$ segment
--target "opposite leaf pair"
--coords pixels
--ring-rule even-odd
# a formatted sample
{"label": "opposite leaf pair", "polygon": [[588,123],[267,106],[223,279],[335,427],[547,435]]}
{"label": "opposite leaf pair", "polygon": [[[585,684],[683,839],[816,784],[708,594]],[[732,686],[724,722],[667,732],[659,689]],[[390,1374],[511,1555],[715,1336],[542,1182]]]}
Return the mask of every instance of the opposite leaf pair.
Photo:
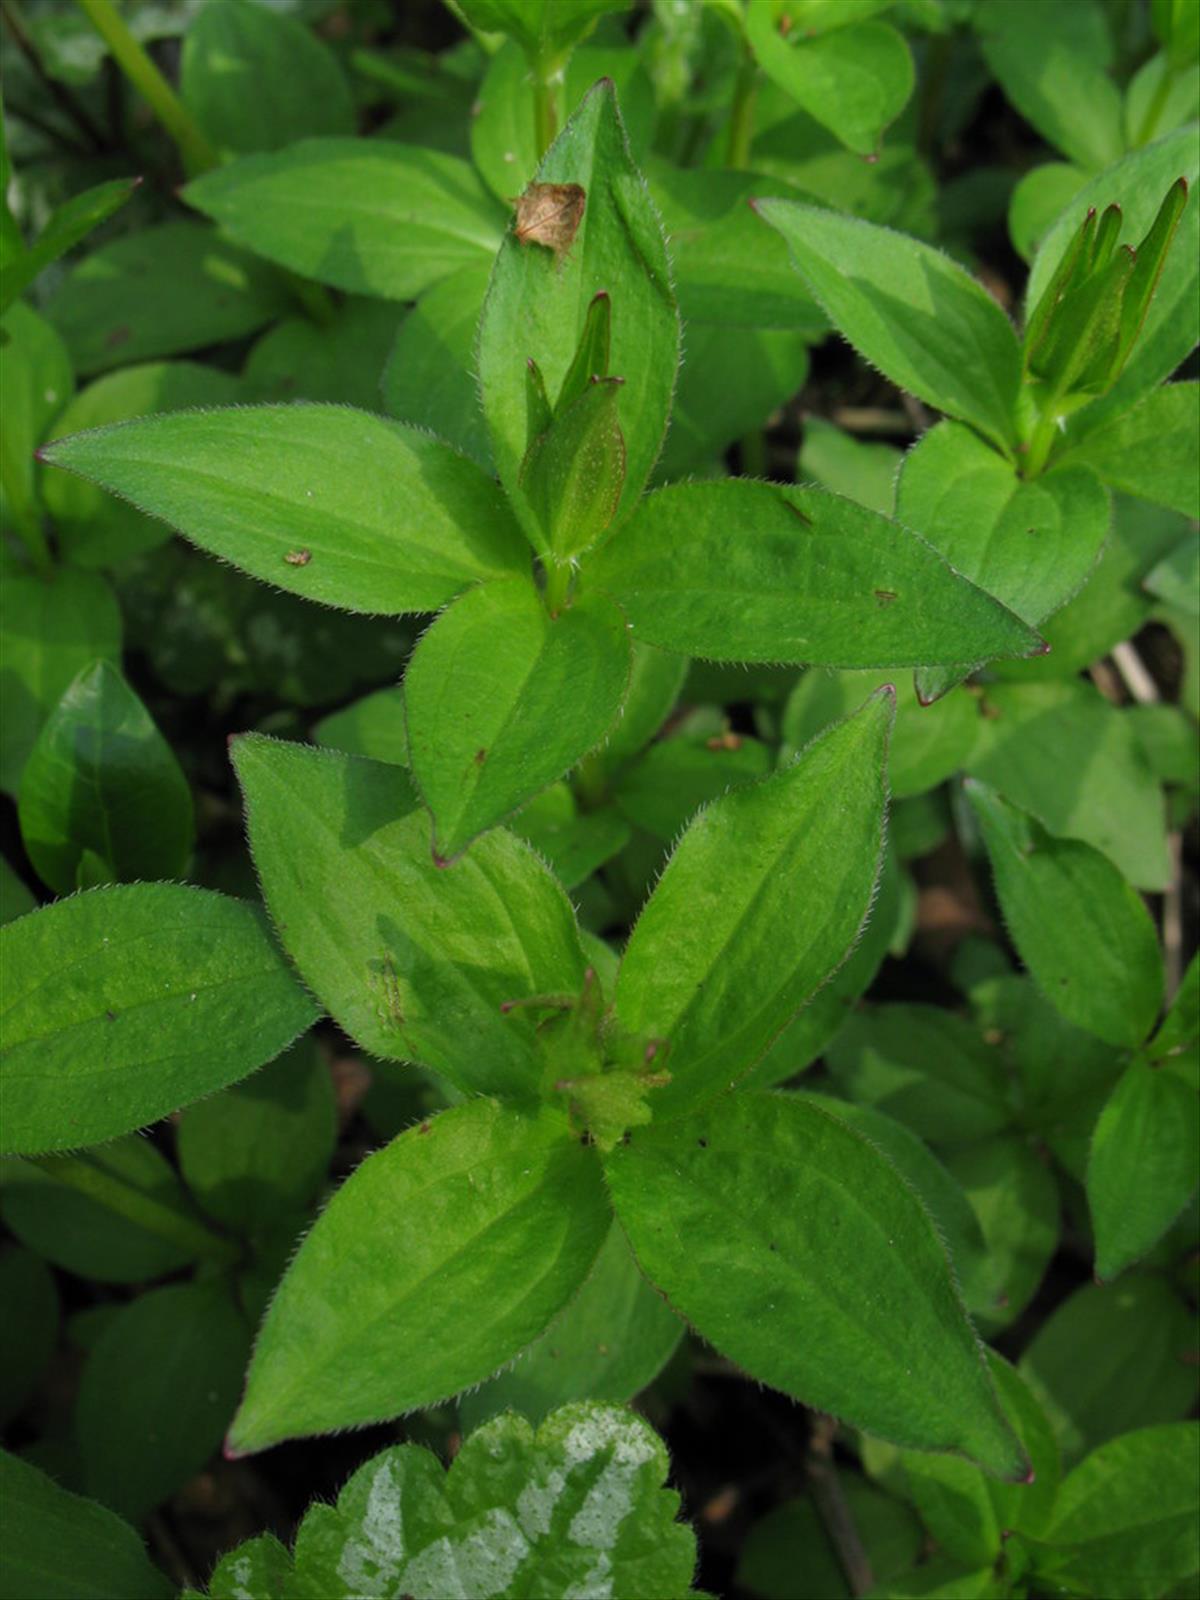
{"label": "opposite leaf pair", "polygon": [[583,214],[562,252],[511,229],[498,254],[479,330],[478,361],[483,407],[501,487],[447,445],[416,429],[344,407],[305,405],[180,413],[117,425],[50,444],[42,454],[170,522],[198,544],[260,578],[326,604],[385,615],[447,608],[420,641],[407,672],[405,705],[414,780],[435,821],[435,853],[445,861],[573,767],[611,732],[628,700],[631,639],[677,653],[728,661],[788,661],[840,666],[936,665],[961,674],[979,658],[1036,652],[1039,637],[1009,609],[964,580],[906,527],[828,493],[740,481],[676,484],[642,499],[666,432],[679,357],[679,323],[659,219],[629,155],[611,84],[601,83],[588,96],[541,164],[537,184],[584,192]]}

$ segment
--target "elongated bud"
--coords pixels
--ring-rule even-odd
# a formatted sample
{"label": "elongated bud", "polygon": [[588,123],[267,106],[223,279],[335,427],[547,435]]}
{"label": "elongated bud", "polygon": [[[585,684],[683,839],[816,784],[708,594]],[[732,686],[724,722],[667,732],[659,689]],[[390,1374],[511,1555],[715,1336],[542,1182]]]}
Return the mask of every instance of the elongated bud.
{"label": "elongated bud", "polygon": [[609,372],[611,333],[611,303],[607,291],[599,291],[591,301],[575,356],[563,382],[556,406],[556,410],[563,410],[581,396],[590,379],[607,377]]}
{"label": "elongated bud", "polygon": [[625,443],[618,416],[617,401],[623,379],[591,378],[580,395],[569,405],[557,410],[549,430],[533,444],[521,468],[521,486],[543,530],[550,553],[559,561],[567,560],[596,543],[615,515],[624,483],[626,466]]}

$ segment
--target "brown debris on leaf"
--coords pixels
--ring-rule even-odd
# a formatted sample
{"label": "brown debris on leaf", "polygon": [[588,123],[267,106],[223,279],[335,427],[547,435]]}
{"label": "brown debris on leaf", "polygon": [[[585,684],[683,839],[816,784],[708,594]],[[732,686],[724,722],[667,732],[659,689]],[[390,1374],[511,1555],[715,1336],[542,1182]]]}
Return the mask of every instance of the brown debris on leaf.
{"label": "brown debris on leaf", "polygon": [[538,244],[551,250],[560,262],[573,242],[583,217],[586,200],[586,191],[579,184],[555,184],[534,182],[517,198],[515,236],[521,244]]}

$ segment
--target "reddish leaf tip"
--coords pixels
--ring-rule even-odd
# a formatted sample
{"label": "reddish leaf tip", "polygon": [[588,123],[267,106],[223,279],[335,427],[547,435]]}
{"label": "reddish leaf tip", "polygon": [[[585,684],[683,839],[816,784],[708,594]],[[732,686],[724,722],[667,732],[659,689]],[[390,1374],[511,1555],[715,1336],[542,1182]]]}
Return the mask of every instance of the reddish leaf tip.
{"label": "reddish leaf tip", "polygon": [[1021,1481],[1026,1485],[1032,1485],[1036,1480],[1036,1472],[1033,1466],[1031,1465]]}
{"label": "reddish leaf tip", "polygon": [[225,1438],[222,1445],[222,1455],[224,1459],[231,1462],[244,1459],[250,1452],[239,1449],[233,1442],[232,1434],[228,1434]]}

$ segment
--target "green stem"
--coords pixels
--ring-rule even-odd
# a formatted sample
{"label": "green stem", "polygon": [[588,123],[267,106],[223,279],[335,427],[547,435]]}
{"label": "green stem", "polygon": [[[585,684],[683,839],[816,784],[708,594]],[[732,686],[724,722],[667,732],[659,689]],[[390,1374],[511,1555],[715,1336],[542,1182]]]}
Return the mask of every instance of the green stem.
{"label": "green stem", "polygon": [[737,75],[728,132],[726,163],[729,168],[744,169],[750,165],[750,155],[754,133],[754,114],[758,83],[758,66],[749,50],[745,50]]}
{"label": "green stem", "polygon": [[548,559],[544,562],[546,579],[544,598],[547,609],[552,615],[556,615],[564,608],[569,596],[573,571],[569,562],[557,562],[552,559]]}
{"label": "green stem", "polygon": [[218,1235],[198,1219],[191,1218],[142,1190],[132,1187],[84,1155],[72,1157],[30,1157],[27,1162],[52,1180],[80,1193],[146,1232],[168,1241],[193,1254],[224,1265],[233,1265],[241,1259],[242,1251],[236,1242]]}
{"label": "green stem", "polygon": [[1156,131],[1172,87],[1175,74],[1170,65],[1166,63],[1162,76],[1145,114],[1135,142],[1135,148],[1141,148],[1150,142]]}
{"label": "green stem", "polygon": [[191,176],[219,165],[219,155],[142,46],[133,36],[111,0],[76,0],[102,38],[124,73],[145,100],[179,149],[185,168]]}
{"label": "green stem", "polygon": [[28,498],[18,463],[0,435],[0,480],[12,519],[34,565],[44,577],[53,572],[53,562],[46,535],[36,503]]}
{"label": "green stem", "polygon": [[558,98],[562,75],[560,64],[534,63],[532,71],[533,83],[533,109],[535,144],[539,164],[553,142],[558,130],[559,116]]}
{"label": "green stem", "polygon": [[1058,416],[1052,407],[1042,412],[1032,432],[1022,474],[1027,480],[1041,474],[1059,435]]}

